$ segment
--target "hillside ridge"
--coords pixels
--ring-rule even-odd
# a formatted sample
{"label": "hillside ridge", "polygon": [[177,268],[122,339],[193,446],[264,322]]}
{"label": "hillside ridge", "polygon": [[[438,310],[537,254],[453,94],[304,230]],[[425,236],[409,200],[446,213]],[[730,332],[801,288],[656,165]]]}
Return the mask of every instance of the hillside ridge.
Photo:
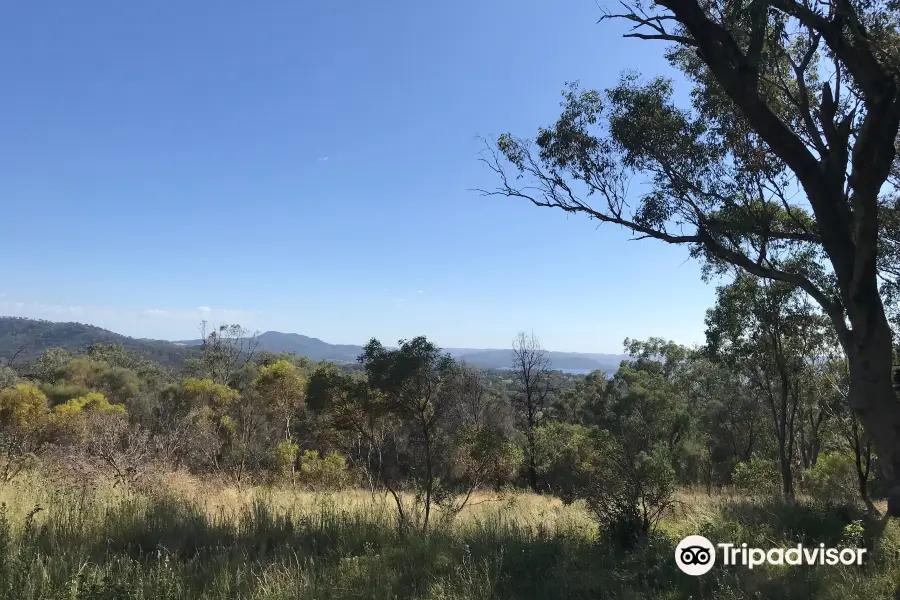
{"label": "hillside ridge", "polygon": [[[191,348],[200,344],[200,339],[173,341],[131,337],[92,325],[75,322],[61,322],[15,317],[0,317],[0,359],[6,359],[18,352],[17,360],[26,360],[37,356],[48,348],[57,347],[73,350],[86,348],[92,343],[119,344],[142,355],[171,366],[179,366],[192,353]],[[362,345],[344,344],[331,344],[320,339],[297,333],[289,333],[270,330],[260,334],[258,349],[274,352],[293,352],[300,356],[306,356],[313,360],[329,360],[339,362],[355,362],[362,351]],[[618,354],[547,351],[554,369],[581,371],[601,370],[614,371],[627,356]],[[451,356],[474,366],[491,369],[508,368],[512,362],[512,349],[443,348]]]}

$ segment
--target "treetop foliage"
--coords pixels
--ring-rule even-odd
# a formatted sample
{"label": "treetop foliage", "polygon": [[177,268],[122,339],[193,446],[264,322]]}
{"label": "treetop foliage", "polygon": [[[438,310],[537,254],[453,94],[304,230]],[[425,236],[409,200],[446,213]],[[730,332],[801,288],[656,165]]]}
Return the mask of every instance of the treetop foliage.
{"label": "treetop foliage", "polygon": [[[688,348],[662,338],[623,341],[629,357],[616,372],[576,376],[554,371],[536,336],[523,334],[514,339],[511,370],[481,371],[454,360],[425,337],[415,337],[389,349],[374,338],[365,347],[357,369],[264,352],[235,361],[236,353],[213,342],[173,382],[115,348],[94,347],[87,355],[50,350],[27,368],[28,381],[18,376],[0,390],[0,475],[6,481],[39,461],[82,477],[104,476],[119,485],[139,486],[153,468],[181,468],[241,484],[252,481],[295,482],[317,489],[355,484],[386,491],[396,504],[399,527],[427,529],[434,519],[449,519],[463,510],[477,490],[499,493],[510,486],[527,486],[570,502],[581,499],[612,538],[629,545],[649,533],[672,501],[676,484],[729,485],[746,479],[745,473],[770,473],[771,487],[793,495],[793,481],[779,465],[823,478],[862,476],[861,499],[867,505],[875,460],[865,427],[855,419],[847,401],[847,373],[830,353],[823,361],[821,344],[835,341],[820,334],[822,317],[788,285],[746,276],[723,288],[708,320],[709,347]],[[819,454],[836,453],[848,459],[829,458],[829,465],[815,470]],[[775,347],[778,360],[767,358]]]}
{"label": "treetop foliage", "polygon": [[[601,91],[566,85],[560,118],[530,139],[506,133],[487,143],[481,160],[496,174],[500,186],[483,194],[511,197],[622,226],[641,239],[649,238],[687,246],[692,256],[701,259],[706,277],[739,273],[783,284],[782,300],[796,290],[816,302],[848,360],[850,404],[877,443],[891,487],[889,513],[900,516],[900,408],[895,389],[898,270],[898,137],[900,126],[900,9],[895,2],[839,0],[761,0],[743,1],[663,0],[656,2],[623,2],[621,12],[606,12],[601,20],[629,24],[627,37],[667,43],[662,50],[671,66],[683,73],[690,87],[690,103],[678,102],[671,80],[625,73],[616,85]],[[720,342],[727,324],[720,319],[711,341]],[[791,479],[783,455],[782,470],[786,483]],[[636,180],[644,188],[637,192],[629,185]],[[738,287],[720,297],[726,303]]]}
{"label": "treetop foliage", "polygon": [[[900,121],[898,8],[883,2],[826,2],[818,4],[777,0],[703,3],[696,0],[675,0],[656,3],[626,3],[624,12],[606,14],[602,20],[625,21],[634,27],[626,37],[670,42],[665,57],[688,78],[692,89],[690,106],[677,105],[671,80],[625,73],[618,84],[601,92],[570,83],[563,92],[562,114],[554,124],[539,129],[533,140],[503,133],[482,159],[500,177],[500,188],[483,192],[523,198],[539,206],[553,207],[626,227],[640,237],[685,244],[715,272],[734,266],[753,274],[790,283],[814,297],[828,315],[842,324],[852,281],[862,283],[860,268],[877,268],[887,300],[896,288],[896,176],[894,141]],[[629,183],[645,180],[650,190],[635,194]],[[514,175],[507,172],[503,159],[513,167]]]}

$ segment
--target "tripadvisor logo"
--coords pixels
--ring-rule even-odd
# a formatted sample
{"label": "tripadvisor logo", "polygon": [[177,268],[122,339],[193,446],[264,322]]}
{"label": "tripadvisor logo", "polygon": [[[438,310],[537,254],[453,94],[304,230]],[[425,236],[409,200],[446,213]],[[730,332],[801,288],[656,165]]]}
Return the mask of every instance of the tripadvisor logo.
{"label": "tripadvisor logo", "polygon": [[698,576],[707,573],[716,563],[716,546],[721,550],[721,561],[724,566],[744,566],[750,569],[764,564],[777,565],[862,565],[866,548],[826,548],[823,543],[816,547],[805,547],[801,544],[788,548],[774,548],[766,550],[759,548],[749,548],[747,544],[720,543],[715,545],[704,536],[692,535],[684,538],[675,548],[675,561],[680,570],[689,575]]}
{"label": "tripadvisor logo", "polygon": [[698,576],[706,573],[715,565],[716,555],[714,546],[707,538],[697,535],[691,535],[684,538],[677,546],[675,552],[675,560],[678,567],[688,575]]}

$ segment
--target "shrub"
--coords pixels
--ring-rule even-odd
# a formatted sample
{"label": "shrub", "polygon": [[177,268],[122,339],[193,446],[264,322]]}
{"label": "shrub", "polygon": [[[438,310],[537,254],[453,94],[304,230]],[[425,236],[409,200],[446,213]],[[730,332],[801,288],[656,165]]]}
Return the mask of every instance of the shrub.
{"label": "shrub", "polygon": [[54,435],[57,442],[61,442],[65,445],[77,445],[85,443],[91,436],[91,415],[104,413],[125,414],[125,406],[118,404],[111,404],[105,396],[98,392],[90,392],[82,396],[67,401],[54,407],[52,414],[52,422],[54,426]]}
{"label": "shrub", "polygon": [[675,474],[671,464],[671,456],[662,445],[655,446],[650,452],[642,451],[632,457],[620,444],[610,441],[605,443],[598,462],[590,465],[590,470],[587,474],[588,483],[582,495],[587,507],[610,540],[627,548],[644,537],[661,521],[664,510],[674,503]]}
{"label": "shrub", "polygon": [[49,411],[47,398],[38,388],[27,384],[19,384],[14,387],[0,390],[0,481],[9,481],[32,463],[37,455],[47,447],[49,428]]}
{"label": "shrub", "polygon": [[499,426],[491,424],[483,425],[469,425],[459,427],[455,441],[456,451],[451,479],[455,480],[449,489],[454,493],[460,493],[472,486],[478,487],[490,481],[496,483],[512,478],[523,465],[523,452],[521,447],[510,439],[509,435]]}
{"label": "shrub", "polygon": [[194,379],[190,378],[185,380],[182,385],[184,397],[190,402],[192,406],[209,406],[215,409],[221,409],[229,406],[239,397],[239,392],[224,385],[216,383],[210,379]]}
{"label": "shrub", "polygon": [[277,477],[286,477],[292,474],[299,450],[299,446],[296,442],[289,440],[283,440],[274,446],[269,450],[268,463],[270,472]]}
{"label": "shrub", "polygon": [[80,397],[74,398],[54,408],[54,412],[60,415],[74,415],[79,413],[100,412],[112,412],[125,413],[125,407],[120,404],[111,404],[104,394],[97,392],[91,392]]}
{"label": "shrub", "polygon": [[740,462],[736,465],[732,476],[732,480],[736,488],[753,495],[770,495],[778,493],[780,489],[780,477],[776,466],[774,462],[762,459],[754,456],[748,462]]}
{"label": "shrub", "polygon": [[41,384],[41,389],[53,406],[62,404],[72,399],[84,396],[92,392],[90,388],[84,385],[75,383],[64,382],[60,383],[52,384],[47,383]]}
{"label": "shrub", "polygon": [[674,496],[675,477],[670,454],[662,444],[634,451],[626,443],[632,440],[614,436],[601,428],[555,423],[537,430],[541,472],[549,478],[550,488],[566,502],[581,499],[610,540],[627,547],[644,537],[657,525],[665,509],[672,504]]}
{"label": "shrub", "polygon": [[828,504],[853,504],[859,500],[858,481],[854,461],[849,455],[839,452],[831,452],[820,455],[815,465],[806,471],[803,486],[804,491],[813,497]]}
{"label": "shrub", "polygon": [[842,547],[855,548],[863,547],[865,544],[865,534],[866,532],[864,522],[860,519],[855,519],[846,525],[844,528],[841,540]]}
{"label": "shrub", "polygon": [[305,450],[300,457],[300,470],[303,483],[315,489],[338,489],[347,485],[350,480],[350,475],[345,458],[336,452],[330,452],[321,458],[316,450]]}
{"label": "shrub", "polygon": [[133,486],[140,483],[153,466],[153,447],[148,432],[130,423],[124,411],[116,410],[88,410],[78,419],[84,423],[83,433],[78,442],[69,448],[69,461],[74,471],[89,481],[99,476],[106,478],[116,486]]}
{"label": "shrub", "polygon": [[15,370],[8,366],[0,366],[0,389],[10,388],[15,386],[19,381],[18,373]]}
{"label": "shrub", "polygon": [[585,476],[590,469],[585,469],[591,462],[596,460],[595,454],[598,450],[590,428],[580,425],[561,422],[552,422],[535,429],[535,449],[537,470],[541,480],[551,493],[559,497],[567,504],[573,502],[578,494],[578,490],[586,484]]}

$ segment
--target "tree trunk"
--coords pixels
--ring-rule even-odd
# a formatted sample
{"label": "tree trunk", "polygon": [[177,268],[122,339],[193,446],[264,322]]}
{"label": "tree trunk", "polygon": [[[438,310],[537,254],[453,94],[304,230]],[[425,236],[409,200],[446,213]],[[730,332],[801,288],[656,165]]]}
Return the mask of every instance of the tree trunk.
{"label": "tree trunk", "polygon": [[869,495],[868,488],[868,473],[861,467],[859,459],[857,462],[858,491],[866,507],[867,511],[870,515],[878,515],[879,511],[874,505]]}
{"label": "tree trunk", "polygon": [[855,414],[851,413],[850,418],[851,418],[850,441],[854,455],[854,459],[858,483],[858,489],[860,496],[870,515],[880,516],[880,512],[874,505],[870,497],[868,489],[868,482],[872,464],[871,441],[867,438],[863,449],[860,433],[859,421]]}
{"label": "tree trunk", "polygon": [[779,458],[781,474],[783,495],[786,500],[793,501],[795,496],[793,477],[791,466],[791,458],[787,453],[783,439],[779,444]]}
{"label": "tree trunk", "polygon": [[882,327],[875,327],[875,332],[865,341],[856,341],[846,349],[850,371],[850,403],[871,436],[877,449],[883,477],[887,483],[888,516],[900,516],[900,404],[893,386],[891,334],[885,319]]}
{"label": "tree trunk", "polygon": [[[782,490],[784,498],[789,501],[793,501],[795,497],[791,460],[793,459],[795,434],[794,427],[796,411],[798,403],[795,395],[796,387],[792,388],[791,381],[782,356],[779,351],[776,355],[780,384],[778,406],[773,395],[769,391],[769,400],[778,443],[779,461],[782,483]],[[780,343],[774,343],[773,347],[781,349]]]}
{"label": "tree trunk", "polygon": [[425,504],[424,508],[425,512],[422,528],[423,532],[427,531],[431,512],[432,495],[434,480],[434,471],[432,457],[432,447],[429,427],[425,426],[423,433],[425,443],[426,461],[426,471],[427,481],[425,491]]}
{"label": "tree trunk", "polygon": [[529,480],[529,484],[531,488],[534,493],[539,493],[538,486],[537,472],[536,468],[535,459],[533,453],[530,453],[529,459],[528,472]]}

